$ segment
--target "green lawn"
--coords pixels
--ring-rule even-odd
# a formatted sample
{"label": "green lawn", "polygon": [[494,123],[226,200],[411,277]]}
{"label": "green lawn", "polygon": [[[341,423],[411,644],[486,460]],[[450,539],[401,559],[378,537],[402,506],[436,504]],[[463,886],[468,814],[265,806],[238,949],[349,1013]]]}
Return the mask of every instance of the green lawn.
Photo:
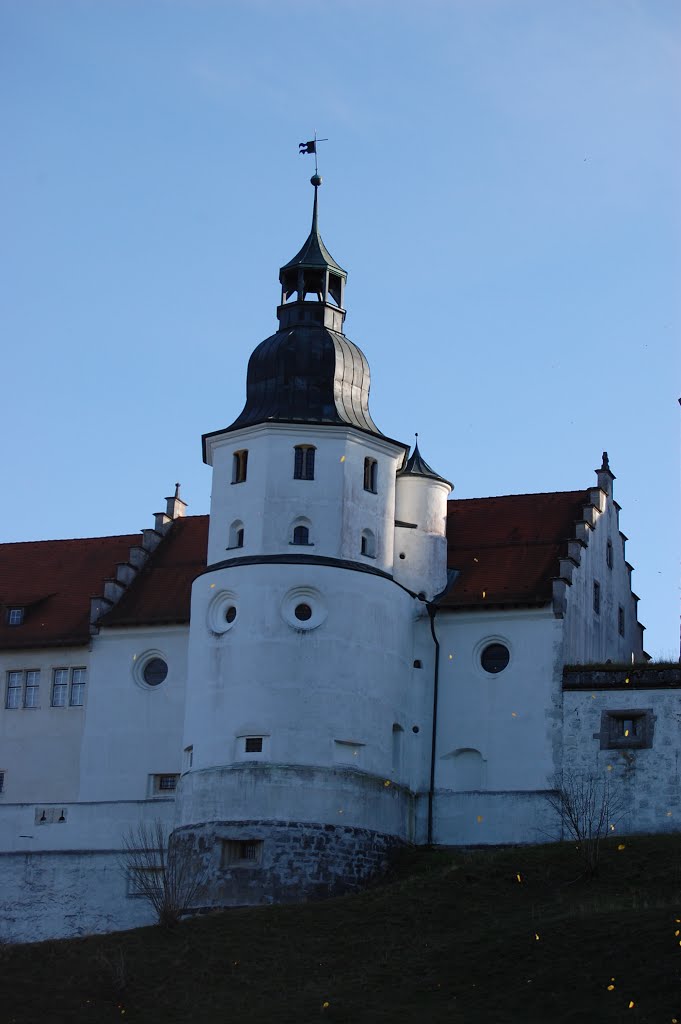
{"label": "green lawn", "polygon": [[484,1024],[618,1021],[681,1024],[681,902],[681,835],[609,839],[604,846],[600,876],[589,884],[578,880],[579,858],[573,844],[464,851],[415,851],[403,856],[393,880],[355,896],[310,905],[234,910],[186,922],[170,933],[151,928],[86,939],[0,947],[1,1024],[52,1024],[56,1022],[185,1022],[231,1024],[270,1022],[410,1022]]}

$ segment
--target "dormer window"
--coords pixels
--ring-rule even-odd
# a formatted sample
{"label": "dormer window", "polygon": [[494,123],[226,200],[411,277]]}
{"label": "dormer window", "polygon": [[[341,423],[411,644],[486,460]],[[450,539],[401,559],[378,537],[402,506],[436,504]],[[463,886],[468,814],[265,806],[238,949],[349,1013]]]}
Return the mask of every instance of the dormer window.
{"label": "dormer window", "polygon": [[315,455],[316,447],[309,445],[300,445],[295,447],[294,452],[294,479],[310,480],[314,480]]}
{"label": "dormer window", "polygon": [[233,453],[232,482],[234,484],[245,482],[247,477],[247,472],[248,450],[240,450]]}
{"label": "dormer window", "polygon": [[364,463],[364,490],[373,493],[377,493],[377,461],[372,458],[365,458]]}
{"label": "dormer window", "polygon": [[12,607],[7,609],[7,625],[12,626],[18,626],[24,623],[24,613],[25,609],[22,607]]}

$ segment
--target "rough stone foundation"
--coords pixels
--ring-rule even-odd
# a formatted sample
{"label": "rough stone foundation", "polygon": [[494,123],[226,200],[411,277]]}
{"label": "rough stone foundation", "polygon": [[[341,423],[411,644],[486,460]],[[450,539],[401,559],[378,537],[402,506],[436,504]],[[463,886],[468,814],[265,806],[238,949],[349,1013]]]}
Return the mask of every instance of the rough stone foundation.
{"label": "rough stone foundation", "polygon": [[358,890],[371,879],[386,872],[393,852],[405,844],[394,837],[368,830],[347,826],[282,821],[245,820],[241,821],[221,821],[183,827],[173,832],[174,841],[191,850],[192,868],[205,880],[197,902],[203,907],[222,907],[295,902],[327,898]]}

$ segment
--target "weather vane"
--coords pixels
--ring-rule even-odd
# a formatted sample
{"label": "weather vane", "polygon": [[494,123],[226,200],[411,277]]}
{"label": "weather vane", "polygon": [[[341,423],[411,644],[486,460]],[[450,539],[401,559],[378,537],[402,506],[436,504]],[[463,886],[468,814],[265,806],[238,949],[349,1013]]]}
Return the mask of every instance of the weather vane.
{"label": "weather vane", "polygon": [[317,149],[318,142],[324,141],[328,141],[328,139],[318,139],[317,134],[315,129],[313,140],[299,143],[299,155],[308,154],[314,154],[315,158],[315,176],[318,176]]}

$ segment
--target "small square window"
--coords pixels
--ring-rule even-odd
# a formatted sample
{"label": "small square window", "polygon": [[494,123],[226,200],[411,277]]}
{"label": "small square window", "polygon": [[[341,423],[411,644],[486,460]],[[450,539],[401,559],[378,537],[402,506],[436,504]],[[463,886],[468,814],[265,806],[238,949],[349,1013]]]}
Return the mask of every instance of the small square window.
{"label": "small square window", "polygon": [[155,777],[157,780],[157,784],[158,792],[167,793],[174,792],[177,788],[178,778],[178,774],[163,774]]}
{"label": "small square window", "polygon": [[248,839],[244,840],[222,840],[221,867],[228,868],[237,866],[244,867],[256,867],[261,863],[264,841],[255,839]]}
{"label": "small square window", "polygon": [[12,626],[18,626],[24,623],[24,607],[12,607],[7,610],[7,625]]}
{"label": "small square window", "polygon": [[261,753],[263,749],[263,737],[245,737],[245,753]]}
{"label": "small square window", "polygon": [[601,749],[638,749],[651,748],[653,744],[654,717],[651,709],[625,709],[621,710],[611,710],[602,712],[600,732],[594,737],[600,739]]}

